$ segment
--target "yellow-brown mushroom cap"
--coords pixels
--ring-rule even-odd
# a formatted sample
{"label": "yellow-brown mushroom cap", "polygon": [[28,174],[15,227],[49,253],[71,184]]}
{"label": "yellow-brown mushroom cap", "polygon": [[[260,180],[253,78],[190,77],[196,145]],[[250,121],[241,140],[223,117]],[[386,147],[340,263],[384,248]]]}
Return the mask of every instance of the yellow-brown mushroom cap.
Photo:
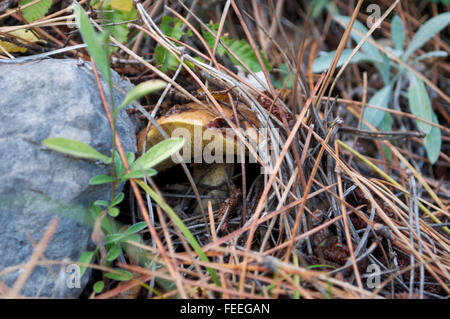
{"label": "yellow-brown mushroom cap", "polygon": [[[216,154],[217,150],[221,149],[224,157],[238,154],[239,144],[237,135],[235,130],[231,129],[224,118],[215,114],[198,103],[193,102],[183,105],[175,105],[164,115],[157,119],[157,123],[166,133],[170,137],[184,137],[186,141],[184,151],[190,150],[191,157],[196,162],[203,162],[202,158],[197,157],[207,153]],[[242,105],[238,105],[237,109],[239,121],[239,131],[246,139],[252,143],[258,143],[258,131],[254,126],[258,127],[258,121],[255,114]],[[144,144],[146,150],[165,139],[156,126],[152,125],[147,134],[147,129],[143,129],[138,135],[138,150],[142,153],[144,149]],[[222,107],[224,113],[228,120],[236,126],[236,121],[232,109],[226,107]],[[162,170],[173,167],[176,163],[171,160],[163,162],[157,169]],[[185,160],[189,158],[189,153],[184,155]]]}

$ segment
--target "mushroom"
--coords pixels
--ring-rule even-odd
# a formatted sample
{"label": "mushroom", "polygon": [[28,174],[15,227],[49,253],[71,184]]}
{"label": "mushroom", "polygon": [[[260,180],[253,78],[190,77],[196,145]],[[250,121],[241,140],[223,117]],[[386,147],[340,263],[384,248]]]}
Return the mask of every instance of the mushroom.
{"label": "mushroom", "polygon": [[[186,163],[194,159],[194,163],[219,163],[228,161],[236,155],[240,155],[240,143],[238,143],[238,138],[234,132],[228,125],[226,120],[222,117],[218,116],[198,103],[192,102],[187,104],[174,106],[157,120],[157,124],[171,137],[184,137],[186,141],[182,151],[183,159]],[[255,126],[259,123],[255,115],[243,105],[238,105],[237,110],[239,119],[240,131],[250,143],[257,143],[259,135]],[[144,152],[144,145],[146,150],[165,139],[164,137],[156,126],[152,125],[147,133],[147,128],[142,130],[138,135],[138,148],[140,152]],[[165,170],[177,164],[175,160],[169,159],[155,168],[158,170]],[[224,113],[231,122],[236,123],[232,109],[223,106]]]}
{"label": "mushroom", "polygon": [[[175,105],[157,120],[157,124],[162,128],[169,137],[185,137],[185,143],[182,150],[184,162],[190,162],[193,158],[193,176],[196,184],[206,190],[205,194],[209,199],[202,200],[202,206],[206,207],[208,200],[212,201],[213,209],[219,209],[230,195],[228,191],[234,169],[235,156],[240,156],[244,149],[234,131],[228,125],[226,120],[222,117],[218,116],[198,103],[193,102],[183,105]],[[241,103],[237,108],[240,132],[250,144],[256,145],[259,137],[257,128],[259,122],[256,116]],[[138,135],[138,148],[141,153],[145,150],[165,139],[156,125],[152,125],[150,129],[145,128]],[[177,164],[173,159],[168,159],[155,168],[160,171],[165,170]],[[232,123],[236,123],[233,110],[227,107],[223,107],[224,114]],[[194,213],[200,213],[199,205],[194,209]]]}

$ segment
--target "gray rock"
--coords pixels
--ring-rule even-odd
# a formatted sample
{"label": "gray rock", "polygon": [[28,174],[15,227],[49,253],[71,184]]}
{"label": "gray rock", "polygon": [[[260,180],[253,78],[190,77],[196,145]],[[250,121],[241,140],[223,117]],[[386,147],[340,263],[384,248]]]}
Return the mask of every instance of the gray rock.
{"label": "gray rock", "polygon": [[[29,241],[39,242],[52,219],[58,217],[59,225],[44,253],[46,260],[77,260],[83,252],[92,246],[91,236],[92,218],[87,208],[92,201],[100,199],[108,200],[110,191],[108,185],[89,186],[89,179],[98,174],[109,174],[109,167],[98,162],[74,158],[45,148],[40,142],[49,137],[61,137],[80,140],[107,155],[111,155],[111,131],[100,98],[90,63],[80,66],[76,60],[57,60],[49,59],[16,65],[12,64],[0,65],[0,273],[8,267],[26,263],[33,252],[33,244]],[[20,292],[23,296],[42,297],[74,298],[80,295],[89,275],[82,276],[80,288],[69,288],[66,282],[76,283],[72,276],[73,269],[57,265],[49,266],[37,266]],[[123,110],[117,119],[117,129],[125,151],[136,152],[136,127]],[[115,85],[114,98],[116,106],[120,105],[126,93],[133,87],[131,83],[121,79],[117,73],[112,73]],[[0,281],[12,287],[21,270],[1,276]],[[106,93],[108,87],[103,83]]]}

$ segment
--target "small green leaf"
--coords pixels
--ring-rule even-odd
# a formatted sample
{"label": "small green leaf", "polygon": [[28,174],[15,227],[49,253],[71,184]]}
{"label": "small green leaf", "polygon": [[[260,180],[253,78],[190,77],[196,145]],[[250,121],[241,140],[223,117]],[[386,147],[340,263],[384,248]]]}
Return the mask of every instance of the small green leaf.
{"label": "small green leaf", "polygon": [[115,273],[111,272],[105,274],[104,276],[111,279],[119,281],[128,281],[132,279],[133,277],[133,276],[130,272],[120,269],[115,269],[115,271],[119,273]]}
{"label": "small green leaf", "polygon": [[133,171],[129,173],[122,176],[120,180],[121,182],[125,181],[129,179],[135,179],[154,176],[157,174],[157,171],[153,169],[148,169],[146,170],[139,170]]}
{"label": "small green leaf", "polygon": [[272,81],[275,87],[275,88],[279,89],[283,87],[288,88],[292,88],[293,82],[293,78],[296,76],[291,72],[289,71],[287,66],[284,62],[280,67],[279,72],[283,75],[281,81],[278,81],[273,78]]}
{"label": "small green leaf", "polygon": [[98,217],[102,211],[102,208],[97,205],[94,204],[96,203],[91,203],[90,207],[89,209],[92,214],[95,220]]}
{"label": "small green leaf", "polygon": [[445,51],[441,51],[437,50],[439,51],[431,51],[420,56],[419,56],[413,60],[416,62],[418,62],[431,57],[447,57],[448,55],[449,54]]}
{"label": "small green leaf", "polygon": [[[254,72],[258,72],[262,70],[255,53],[249,43],[245,40],[241,40],[231,39],[228,44],[227,44],[229,48],[248,68]],[[260,50],[260,54],[265,66],[270,72],[271,68],[267,59]],[[233,57],[227,50],[226,54],[231,60],[235,65],[241,65],[238,60]]]}
{"label": "small green leaf", "polygon": [[133,164],[135,160],[135,154],[132,152],[127,152],[126,155],[127,160],[129,165]]}
{"label": "small green leaf", "polygon": [[145,170],[151,168],[155,166],[169,157],[173,154],[181,149],[185,141],[184,138],[170,138],[172,139],[167,139],[157,144],[151,148],[144,154],[136,160],[130,170],[133,172],[140,170]]}
{"label": "small green leaf", "polygon": [[89,182],[90,185],[95,185],[109,183],[113,182],[115,180],[110,176],[100,174],[102,175],[97,175],[91,178]]}
{"label": "small green leaf", "polygon": [[407,60],[411,54],[420,48],[425,44],[432,38],[447,26],[450,22],[450,12],[446,12],[438,15],[430,19],[424,24],[423,24],[415,34],[413,38],[409,44],[407,51],[406,49],[404,60]]}
{"label": "small green leaf", "polygon": [[[331,63],[336,53],[336,50],[327,52],[327,53],[317,58],[314,62],[312,68],[312,73],[320,73],[328,69],[331,65]],[[351,59],[350,63],[358,63],[364,61],[371,62],[371,58],[363,54],[364,53],[357,52]],[[354,49],[344,49],[338,62],[337,67],[341,67],[351,54]]]}
{"label": "small green leaf", "polygon": [[119,241],[122,243],[124,243],[130,241],[138,243],[142,243],[142,239],[140,235],[138,234],[130,234],[132,235],[128,235],[124,238]]}
{"label": "small green leaf", "polygon": [[[368,104],[382,107],[387,109],[388,105],[391,94],[391,87],[389,85],[378,91],[369,101]],[[376,109],[366,106],[364,111],[363,118],[369,122],[369,123],[377,128],[385,116],[385,111],[380,110]],[[362,128],[365,129],[370,129],[363,123]]]}
{"label": "small green leaf", "polygon": [[122,202],[124,198],[124,194],[123,192],[119,192],[121,193],[117,194],[113,201],[112,200],[111,206],[116,206]]}
{"label": "small green leaf", "polygon": [[[83,263],[90,264],[95,254],[95,251],[85,251],[80,257],[78,261],[79,263]],[[80,266],[80,276],[83,276],[84,272],[85,272],[87,267],[84,266]]]}
{"label": "small green leaf", "polygon": [[139,222],[129,227],[128,229],[121,233],[114,234],[110,234],[105,237],[105,244],[110,244],[115,243],[124,242],[130,239],[135,234],[146,228],[147,226],[146,222]]}
{"label": "small green leaf", "polygon": [[104,282],[102,281],[98,281],[93,285],[93,289],[95,293],[99,293],[103,291],[104,287]]}
{"label": "small green leaf", "polygon": [[[52,5],[53,1],[54,0],[42,0],[22,10],[23,17],[29,22],[32,22],[40,19],[44,17]],[[35,0],[21,0],[20,5],[21,7]]]}
{"label": "small green leaf", "polygon": [[96,150],[90,146],[80,141],[63,138],[55,137],[53,138],[48,138],[43,141],[42,140],[42,144],[51,149],[62,153],[81,158],[90,159],[101,160],[106,162],[109,158]]}
{"label": "small green leaf", "polygon": [[117,234],[108,234],[105,238],[105,244],[107,244],[118,243],[127,241],[133,234],[116,233]]}
{"label": "small green leaf", "polygon": [[398,15],[395,15],[391,23],[391,33],[394,46],[397,50],[403,51],[404,50],[405,38],[406,38],[405,31],[403,23],[401,19]]}
{"label": "small green leaf", "polygon": [[[430,131],[427,135],[425,139],[425,148],[427,152],[427,156],[431,163],[434,164],[438,160],[442,142],[441,130],[439,128],[432,126],[431,130]],[[438,120],[436,114],[432,111],[432,122],[439,125]]]}
{"label": "small green leaf", "polygon": [[[118,176],[119,180],[119,182],[123,182],[127,180],[127,179],[123,177],[123,175],[125,172],[125,167],[124,167],[119,155],[118,152],[115,152],[115,161],[116,175]],[[135,154],[132,152],[127,152],[126,154],[127,162],[131,167],[135,160]]]}
{"label": "small green leaf", "polygon": [[83,40],[87,44],[87,49],[90,55],[94,60],[100,72],[107,83],[111,83],[110,69],[109,64],[109,58],[107,52],[102,44],[110,39],[108,33],[98,34],[94,29],[91,24],[89,19],[86,14],[83,8],[78,3],[74,3],[74,12],[77,24],[80,30]]}
{"label": "small green leaf", "polygon": [[143,222],[139,222],[129,227],[123,234],[128,235],[134,234],[146,228],[147,226],[146,222],[144,220]]}
{"label": "small green leaf", "polygon": [[384,62],[374,62],[374,64],[379,72],[382,78],[383,82],[385,86],[389,85],[390,71],[391,65],[389,61],[389,57],[383,52],[382,54],[381,52],[382,60]]}
{"label": "small green leaf", "polygon": [[124,173],[125,169],[122,162],[120,157],[117,151],[114,152],[114,157],[115,171],[117,176],[121,176]]}
{"label": "small green leaf", "polygon": [[159,68],[164,72],[168,70],[172,70],[172,71],[176,70],[179,64],[179,61],[167,50],[162,46],[158,45],[155,50],[154,55],[155,53],[155,59]]}
{"label": "small green leaf", "polygon": [[[212,34],[205,30],[202,30],[202,33],[209,48],[212,49],[214,48],[216,37],[212,35]],[[219,42],[216,49],[216,54],[220,56],[224,56],[223,55],[226,51],[224,47]],[[213,33],[217,36],[217,31],[219,27],[219,24],[210,24],[209,27]],[[224,41],[226,37],[221,37],[221,40]]]}
{"label": "small green leaf", "polygon": [[178,19],[165,15],[162,19],[160,27],[163,32],[166,36],[169,36],[177,40],[180,40],[183,35],[185,34],[182,29],[183,22],[179,19]]}
{"label": "small green leaf", "polygon": [[[126,42],[129,32],[129,28],[125,22],[134,19],[138,12],[134,9],[129,12],[122,11],[111,8],[111,10],[107,9],[103,12],[105,16],[105,22],[110,25],[107,25],[104,27],[105,31],[109,32],[115,39],[121,43]],[[112,7],[107,5],[105,8]],[[114,48],[112,51],[116,51]]]}
{"label": "small green leaf", "polygon": [[[221,36],[220,40],[245,64],[248,68],[254,72],[257,72],[261,71],[261,67],[259,63],[255,53],[250,45],[247,41],[243,40],[231,39],[227,36]],[[231,60],[234,64],[242,66],[237,59],[234,58],[232,54],[227,51],[219,42],[216,52],[219,56],[226,54]],[[210,49],[213,49],[215,44],[216,39],[213,35],[206,31],[203,31],[203,35],[207,44]],[[260,54],[267,70],[271,71],[271,67],[267,59],[264,54],[260,50]],[[212,32],[216,35],[218,30],[219,24],[210,24],[209,26]]]}
{"label": "small green leaf", "polygon": [[329,0],[317,0],[315,1],[311,1],[309,6],[308,11],[311,10],[311,6],[312,7],[312,11],[311,15],[313,19],[315,19],[320,15],[324,8],[328,7],[333,2]]}
{"label": "small green leaf", "polygon": [[113,217],[117,217],[119,215],[120,211],[118,208],[114,207],[113,207],[108,210],[108,214]]}
{"label": "small green leaf", "polygon": [[111,262],[112,261],[113,261],[121,254],[122,250],[119,244],[113,244],[109,249],[107,253],[107,261]]}
{"label": "small green leaf", "polygon": [[162,89],[166,87],[167,83],[165,81],[161,80],[150,80],[141,83],[133,88],[126,96],[124,100],[121,105],[117,111],[117,113],[127,105],[133,101],[139,99],[144,96],[154,92]]}
{"label": "small green leaf", "polygon": [[[432,113],[431,102],[423,80],[414,75],[410,74],[410,83],[408,91],[408,97],[411,113],[416,116],[420,118],[428,121],[432,121]],[[420,121],[416,121],[419,130],[426,134],[430,133],[431,125],[425,123]]]}
{"label": "small green leaf", "polygon": [[[179,64],[178,60],[167,50],[162,46],[158,45],[155,50],[155,59],[157,63],[163,72],[165,72],[168,70],[176,70]],[[185,34],[182,29],[183,22],[181,20],[177,19],[167,16],[163,16],[162,21],[160,27],[162,31],[165,35],[178,40]]]}
{"label": "small green leaf", "polygon": [[98,200],[94,202],[94,205],[98,206],[102,206],[107,207],[109,206],[108,202],[103,200]]}

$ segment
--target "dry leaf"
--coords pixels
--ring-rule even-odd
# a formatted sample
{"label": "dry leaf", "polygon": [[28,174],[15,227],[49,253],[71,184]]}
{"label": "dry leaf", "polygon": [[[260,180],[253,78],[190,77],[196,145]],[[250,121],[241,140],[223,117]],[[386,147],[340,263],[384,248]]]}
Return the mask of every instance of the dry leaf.
{"label": "dry leaf", "polygon": [[[24,29],[20,29],[7,33],[10,35],[16,37],[17,41],[24,44],[35,43],[38,41],[44,42],[44,41],[38,38],[31,30]],[[24,53],[27,51],[27,47],[22,47],[14,43],[3,40],[0,40],[0,45],[7,51],[11,53],[19,52]],[[4,37],[0,36],[0,39]]]}

